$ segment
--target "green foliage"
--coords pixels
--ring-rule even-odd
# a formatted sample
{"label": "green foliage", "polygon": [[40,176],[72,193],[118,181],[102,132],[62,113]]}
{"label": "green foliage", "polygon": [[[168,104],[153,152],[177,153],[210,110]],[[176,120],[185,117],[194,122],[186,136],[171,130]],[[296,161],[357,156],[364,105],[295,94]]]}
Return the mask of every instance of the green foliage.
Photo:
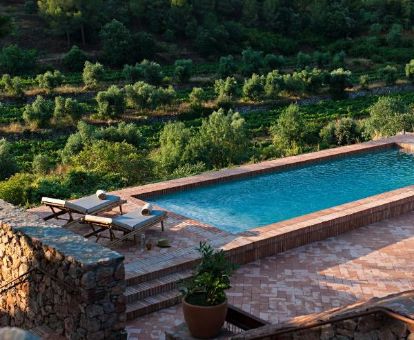
{"label": "green foliage", "polygon": [[24,94],[24,86],[23,82],[21,78],[16,76],[12,78],[9,74],[4,74],[0,80],[0,90],[5,93],[12,96],[18,97],[22,97]]}
{"label": "green foliage", "polygon": [[188,82],[192,74],[192,71],[193,63],[191,59],[178,59],[180,60],[176,60],[174,66],[175,66],[174,73],[176,79],[180,82]]}
{"label": "green foliage", "polygon": [[342,118],[334,122],[331,122],[321,129],[320,135],[322,144],[327,146],[334,145],[339,145],[339,146],[352,144],[361,140],[361,134],[357,124],[355,120],[351,118]]}
{"label": "green foliage", "polygon": [[91,88],[96,88],[99,83],[103,80],[104,72],[104,68],[100,63],[96,63],[94,64],[88,61],[86,61],[84,67],[82,75],[83,81],[86,87]]}
{"label": "green foliage", "polygon": [[238,84],[235,78],[233,77],[228,77],[225,79],[220,79],[215,81],[214,86],[214,90],[217,96],[218,103],[222,103],[229,102],[235,99],[238,95]]}
{"label": "green foliage", "polygon": [[281,55],[270,54],[266,54],[266,55],[264,59],[264,63],[267,69],[270,70],[274,70],[279,68],[285,66],[286,62],[285,58]]}
{"label": "green foliage", "polygon": [[51,169],[53,168],[53,164],[49,156],[45,154],[38,154],[34,156],[32,163],[33,173],[40,175],[44,175],[48,174]]}
{"label": "green foliage", "polygon": [[260,100],[264,95],[264,88],[266,79],[265,76],[260,76],[256,74],[252,74],[251,78],[245,79],[245,80],[242,91],[243,95],[244,98],[249,99],[255,101]]}
{"label": "green foliage", "polygon": [[91,142],[93,143],[84,149],[77,155],[72,158],[71,163],[74,166],[84,171],[93,171],[105,174],[108,173],[117,174],[129,184],[136,184],[148,179],[150,174],[149,171],[149,167],[145,158],[134,146],[125,142],[110,142],[102,140]]}
{"label": "green foliage", "polygon": [[412,131],[414,122],[414,114],[408,105],[402,101],[401,97],[380,97],[377,102],[370,107],[369,110],[370,117],[366,120],[366,131],[373,137],[383,137],[392,136],[403,131]]}
{"label": "green foliage", "polygon": [[112,84],[106,91],[102,91],[98,92],[96,96],[97,108],[97,117],[103,119],[112,119],[120,117],[124,113],[126,106],[125,98],[125,94],[123,90]]}
{"label": "green foliage", "polygon": [[124,65],[122,72],[123,77],[128,81],[130,82],[134,82],[144,78],[144,71],[140,64],[138,62],[135,66],[133,65]]}
{"label": "green foliage", "polygon": [[405,65],[405,74],[408,79],[412,82],[414,82],[414,59],[411,59],[409,63]]}
{"label": "green foliage", "polygon": [[17,165],[14,157],[12,154],[11,146],[9,142],[8,142],[4,139],[0,139],[0,181],[8,178],[12,175],[17,171]]}
{"label": "green foliage", "polygon": [[25,205],[30,201],[31,195],[33,188],[32,188],[34,177],[33,175],[29,174],[18,173],[9,178],[8,180],[0,182],[0,198],[15,205]]}
{"label": "green foliage", "polygon": [[82,116],[84,112],[84,108],[77,100],[70,98],[64,98],[58,95],[55,99],[55,103],[53,115],[56,124],[64,126],[64,124],[77,122]]}
{"label": "green foliage", "polygon": [[9,45],[2,48],[0,52],[0,72],[7,73],[14,75],[21,74],[33,71],[35,69],[37,61],[37,52],[34,50],[28,50],[19,48],[17,45]]}
{"label": "green foliage", "polygon": [[43,74],[40,74],[36,76],[36,81],[39,87],[45,89],[50,92],[51,91],[56,87],[60,86],[63,82],[64,78],[61,72],[57,70],[52,71],[48,71]]}
{"label": "green foliage", "polygon": [[278,96],[283,86],[283,77],[279,72],[278,70],[273,70],[266,75],[264,89],[266,97],[270,99],[276,99]]}
{"label": "green foliage", "polygon": [[154,86],[141,81],[139,81],[133,85],[129,85],[125,86],[126,99],[129,106],[136,109],[143,110],[155,109],[162,106],[167,106],[172,104],[176,95],[175,91],[171,86],[167,88],[163,88]]}
{"label": "green foliage", "polygon": [[114,19],[103,26],[100,32],[100,37],[101,39],[103,56],[108,63],[112,65],[120,65],[124,64],[129,61],[130,61],[133,50],[131,49],[132,45],[132,39],[131,32],[126,28],[124,24],[115,19]]}
{"label": "green foliage", "polygon": [[361,88],[361,89],[366,90],[369,88],[369,76],[367,75],[361,75],[359,78],[359,84]]}
{"label": "green foliage", "polygon": [[92,134],[93,139],[104,140],[114,142],[125,142],[132,145],[136,147],[142,147],[144,143],[142,134],[137,126],[132,123],[121,122],[117,125],[110,126],[106,128],[102,128],[95,130]]}
{"label": "green foliage", "polygon": [[233,76],[237,71],[238,66],[233,56],[231,55],[227,55],[229,56],[224,56],[220,57],[219,61],[218,70],[218,75],[222,78]]}
{"label": "green foliage", "polygon": [[37,96],[35,100],[32,104],[27,104],[24,109],[23,114],[23,118],[26,123],[36,128],[42,128],[48,126],[54,110],[54,106],[52,101],[45,99],[41,96]]}
{"label": "green foliage", "polygon": [[398,78],[398,71],[396,67],[394,66],[388,65],[384,67],[380,69],[379,68],[378,74],[380,78],[380,79],[384,80],[387,86],[389,86],[394,85],[396,81]]}
{"label": "green foliage", "polygon": [[129,65],[125,65],[122,72],[123,75],[126,80],[131,81],[143,80],[151,84],[157,85],[161,83],[163,79],[164,75],[161,67],[158,63],[147,60],[144,60],[140,63],[136,63],[135,66]]}
{"label": "green foliage", "polygon": [[342,98],[345,94],[345,89],[350,86],[351,86],[351,79],[352,73],[348,70],[344,70],[343,68],[339,68],[339,69],[334,70],[330,73],[329,84],[329,90],[331,94],[334,98]]}
{"label": "green foliage", "polygon": [[272,136],[274,145],[278,153],[283,156],[295,155],[301,152],[303,146],[304,130],[303,118],[302,117],[298,106],[292,104],[281,113],[276,123],[269,129]]}
{"label": "green foliage", "polygon": [[230,277],[236,268],[226,257],[223,250],[216,250],[211,246],[205,243],[200,243],[198,250],[201,255],[201,262],[197,267],[193,276],[181,290],[185,296],[185,299],[188,303],[201,306],[214,306],[222,303],[226,301],[226,296],[225,291],[231,287],[230,282]]}
{"label": "green foliage", "polygon": [[79,46],[73,45],[71,49],[65,54],[62,60],[62,63],[65,68],[70,71],[81,71],[83,68],[87,59],[87,58],[86,54],[78,47]]}
{"label": "green foliage", "polygon": [[306,53],[300,52],[297,55],[296,60],[296,64],[297,68],[302,69],[308,66],[312,63],[312,56]]}
{"label": "green foliage", "polygon": [[205,91],[202,89],[204,88],[194,87],[189,95],[189,99],[190,107],[194,110],[199,110],[202,108],[203,102],[205,99]]}
{"label": "green foliage", "polygon": [[391,46],[395,47],[400,45],[401,44],[402,36],[402,26],[399,24],[393,24],[390,29],[386,37],[387,43]]}
{"label": "green foliage", "polygon": [[245,50],[242,53],[242,64],[241,66],[243,75],[248,76],[249,76],[254,73],[259,73],[260,71],[263,67],[264,66],[263,61],[263,56],[261,51],[256,51],[250,48]]}
{"label": "green foliage", "polygon": [[11,17],[7,16],[0,15],[0,39],[7,36],[8,35],[12,32],[13,28],[12,20]]}

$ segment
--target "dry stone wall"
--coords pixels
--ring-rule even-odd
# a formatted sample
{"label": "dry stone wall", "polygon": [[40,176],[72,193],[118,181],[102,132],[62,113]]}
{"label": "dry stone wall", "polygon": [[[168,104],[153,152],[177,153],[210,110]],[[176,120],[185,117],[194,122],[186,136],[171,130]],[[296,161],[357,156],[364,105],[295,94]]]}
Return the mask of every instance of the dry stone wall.
{"label": "dry stone wall", "polygon": [[70,339],[125,339],[125,321],[126,321],[124,292],[125,288],[125,276],[123,256],[60,227],[45,224],[33,217],[0,201],[0,326],[14,326],[28,329],[39,326],[47,326],[58,334]]}

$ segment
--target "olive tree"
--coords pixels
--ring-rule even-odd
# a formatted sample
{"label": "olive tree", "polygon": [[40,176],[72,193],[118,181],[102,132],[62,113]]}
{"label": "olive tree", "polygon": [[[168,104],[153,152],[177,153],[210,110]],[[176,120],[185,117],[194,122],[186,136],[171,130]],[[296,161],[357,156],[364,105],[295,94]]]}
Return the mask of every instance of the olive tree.
{"label": "olive tree", "polygon": [[36,76],[36,81],[39,87],[45,89],[49,92],[63,83],[64,78],[61,72],[57,70],[52,71],[47,71],[43,74],[40,74]]}
{"label": "olive tree", "polygon": [[84,67],[82,76],[85,86],[89,88],[96,88],[99,83],[103,80],[104,72],[105,72],[104,68],[101,63],[96,63],[94,64],[88,61],[86,61]]}
{"label": "olive tree", "polygon": [[37,96],[34,102],[30,104],[28,104],[24,107],[23,116],[24,121],[28,124],[36,128],[40,128],[45,127],[49,124],[53,113],[54,107],[53,102],[49,100],[45,99],[41,96]]}
{"label": "olive tree", "polygon": [[99,91],[96,97],[97,107],[97,117],[104,119],[111,119],[116,118],[120,116],[124,113],[126,107],[125,100],[125,94],[123,90],[112,84],[106,91]]}
{"label": "olive tree", "polygon": [[175,66],[174,73],[176,79],[180,82],[188,82],[192,74],[192,71],[193,63],[191,59],[178,59],[180,60],[176,60],[174,66]]}
{"label": "olive tree", "polygon": [[14,157],[12,154],[12,150],[11,145],[7,140],[3,138],[4,139],[0,139],[0,181],[8,178],[14,174],[17,170],[17,165]]}

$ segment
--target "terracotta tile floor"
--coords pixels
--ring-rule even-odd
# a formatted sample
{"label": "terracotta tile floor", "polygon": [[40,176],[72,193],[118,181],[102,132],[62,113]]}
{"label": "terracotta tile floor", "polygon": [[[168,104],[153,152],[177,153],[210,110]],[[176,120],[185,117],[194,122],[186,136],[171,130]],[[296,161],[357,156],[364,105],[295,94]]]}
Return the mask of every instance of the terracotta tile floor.
{"label": "terracotta tile floor", "polygon": [[[228,293],[230,303],[273,323],[277,323],[295,316],[318,312],[357,301],[386,295],[414,288],[414,212],[398,218],[381,222],[332,238],[288,251],[280,255],[267,258],[242,266],[235,274],[232,279],[233,288]],[[130,340],[163,339],[165,330],[183,321],[181,306],[175,306],[137,319],[128,323],[127,327]]]}

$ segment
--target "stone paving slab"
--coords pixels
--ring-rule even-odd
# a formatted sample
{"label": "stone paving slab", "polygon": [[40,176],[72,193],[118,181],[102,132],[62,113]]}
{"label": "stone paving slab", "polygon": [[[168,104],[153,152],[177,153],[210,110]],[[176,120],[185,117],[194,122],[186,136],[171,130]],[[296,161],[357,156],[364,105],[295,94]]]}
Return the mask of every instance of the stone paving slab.
{"label": "stone paving slab", "polygon": [[[296,316],[320,312],[375,297],[381,297],[391,294],[414,289],[414,212],[389,220],[379,222],[324,241],[317,242],[242,266],[232,278],[233,288],[228,292],[229,302],[244,310],[272,323],[284,322]],[[163,339],[165,331],[183,322],[180,304],[140,318],[128,323],[129,340]]]}

